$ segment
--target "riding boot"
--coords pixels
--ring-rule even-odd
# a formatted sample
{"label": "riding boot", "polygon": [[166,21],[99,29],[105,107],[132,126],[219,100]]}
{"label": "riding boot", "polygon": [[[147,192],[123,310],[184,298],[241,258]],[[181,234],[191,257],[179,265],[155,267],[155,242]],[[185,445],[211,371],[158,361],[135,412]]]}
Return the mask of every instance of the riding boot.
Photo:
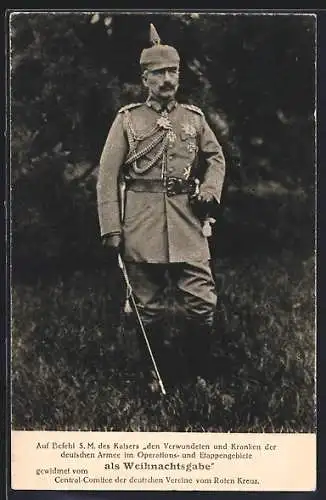
{"label": "riding boot", "polygon": [[164,334],[161,321],[156,321],[144,325],[144,327],[148,343],[147,343],[144,335],[140,328],[138,328],[137,335],[139,354],[139,376],[146,386],[150,388],[153,393],[159,390],[159,375],[164,382],[164,380],[167,368],[167,348],[164,341]]}
{"label": "riding boot", "polygon": [[148,338],[153,356],[160,376],[165,387],[170,389],[176,382],[175,376],[176,360],[175,361],[176,353],[173,341],[169,336],[169,332],[168,325],[161,321],[151,325],[148,329]]}
{"label": "riding boot", "polygon": [[185,334],[186,334],[188,366],[189,375],[192,380],[201,379],[205,381],[212,381],[214,378],[214,359],[212,353],[212,326],[204,323],[198,320],[187,320],[186,323]]}

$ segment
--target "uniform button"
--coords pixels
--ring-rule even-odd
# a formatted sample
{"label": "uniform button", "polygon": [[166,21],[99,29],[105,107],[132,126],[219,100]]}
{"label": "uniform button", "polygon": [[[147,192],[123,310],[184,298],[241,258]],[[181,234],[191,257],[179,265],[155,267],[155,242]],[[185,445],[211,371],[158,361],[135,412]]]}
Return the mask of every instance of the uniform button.
{"label": "uniform button", "polygon": [[172,154],[169,154],[168,159],[171,160],[174,158],[174,154],[170,153]]}

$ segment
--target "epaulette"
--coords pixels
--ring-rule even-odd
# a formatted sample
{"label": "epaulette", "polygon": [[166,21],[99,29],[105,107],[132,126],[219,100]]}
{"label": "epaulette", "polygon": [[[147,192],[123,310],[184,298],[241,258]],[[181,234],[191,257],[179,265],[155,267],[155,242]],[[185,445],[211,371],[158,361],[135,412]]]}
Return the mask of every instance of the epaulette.
{"label": "epaulette", "polygon": [[202,116],[204,116],[204,114],[202,110],[198,107],[194,105],[190,104],[181,104],[181,106],[192,111],[197,113],[201,115]]}
{"label": "epaulette", "polygon": [[119,109],[118,113],[120,113],[133,108],[141,106],[144,103],[133,103],[126,105]]}

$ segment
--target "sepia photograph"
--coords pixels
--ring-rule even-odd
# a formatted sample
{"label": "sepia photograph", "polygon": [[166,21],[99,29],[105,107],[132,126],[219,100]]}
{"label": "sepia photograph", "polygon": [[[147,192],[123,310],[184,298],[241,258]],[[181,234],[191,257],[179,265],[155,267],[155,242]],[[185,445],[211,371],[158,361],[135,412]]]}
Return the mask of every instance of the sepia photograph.
{"label": "sepia photograph", "polygon": [[316,424],[316,80],[316,15],[306,13],[79,11],[16,11],[8,17],[9,56],[10,178],[11,334],[11,429],[17,431],[66,431],[212,433],[316,433]]}

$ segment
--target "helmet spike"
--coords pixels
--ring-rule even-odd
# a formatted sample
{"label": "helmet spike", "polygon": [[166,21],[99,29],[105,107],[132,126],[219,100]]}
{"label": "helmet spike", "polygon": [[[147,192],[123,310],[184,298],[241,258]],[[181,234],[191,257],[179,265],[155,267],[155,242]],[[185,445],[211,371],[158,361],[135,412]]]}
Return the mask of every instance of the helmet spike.
{"label": "helmet spike", "polygon": [[161,41],[157,31],[155,27],[151,22],[150,25],[150,41],[152,44],[153,45],[159,45]]}

